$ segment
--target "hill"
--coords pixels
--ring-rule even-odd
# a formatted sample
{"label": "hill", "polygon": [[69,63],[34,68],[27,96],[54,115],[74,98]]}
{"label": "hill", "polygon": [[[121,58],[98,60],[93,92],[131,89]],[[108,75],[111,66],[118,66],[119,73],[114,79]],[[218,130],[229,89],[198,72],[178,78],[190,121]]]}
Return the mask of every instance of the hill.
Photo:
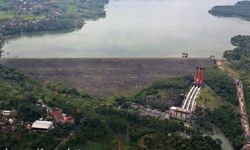
{"label": "hill", "polygon": [[249,21],[250,19],[250,1],[240,1],[238,2],[234,5],[233,6],[229,5],[221,6],[216,6],[212,8],[212,9],[208,11],[213,15],[217,16],[230,17],[238,17]]}

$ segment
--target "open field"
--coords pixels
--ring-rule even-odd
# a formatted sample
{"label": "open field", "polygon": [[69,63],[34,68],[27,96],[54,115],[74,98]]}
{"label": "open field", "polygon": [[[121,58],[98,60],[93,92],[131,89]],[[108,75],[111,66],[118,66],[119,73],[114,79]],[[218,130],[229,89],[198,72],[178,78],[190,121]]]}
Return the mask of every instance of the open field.
{"label": "open field", "polygon": [[196,66],[206,67],[214,65],[214,61],[210,59],[192,58],[194,59],[168,58],[143,58],[135,59],[97,58],[95,59],[89,58],[77,59],[1,59],[0,64],[2,64],[13,68],[17,68],[25,73],[30,75],[34,78],[43,81],[53,81],[63,83],[68,86],[73,87],[81,91],[94,95],[105,96],[113,94],[118,95],[132,94],[158,80],[161,80],[172,76],[189,75],[193,74]]}

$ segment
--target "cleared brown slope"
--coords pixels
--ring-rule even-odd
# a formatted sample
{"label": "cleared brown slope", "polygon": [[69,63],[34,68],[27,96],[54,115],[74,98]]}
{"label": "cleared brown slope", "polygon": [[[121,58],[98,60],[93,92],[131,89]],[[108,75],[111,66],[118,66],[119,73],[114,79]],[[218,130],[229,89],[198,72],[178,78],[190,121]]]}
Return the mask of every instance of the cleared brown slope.
{"label": "cleared brown slope", "polygon": [[213,60],[209,59],[182,59],[162,58],[158,59],[154,58],[132,59],[99,58],[93,59],[81,58],[83,59],[1,59],[0,64],[2,64],[13,68],[17,68],[33,77],[42,81],[50,81],[61,82],[69,86],[74,87],[81,91],[95,95],[103,96],[104,95],[133,93],[141,89],[155,81],[163,79],[172,76],[192,74],[196,66],[200,66],[205,67],[214,65]]}

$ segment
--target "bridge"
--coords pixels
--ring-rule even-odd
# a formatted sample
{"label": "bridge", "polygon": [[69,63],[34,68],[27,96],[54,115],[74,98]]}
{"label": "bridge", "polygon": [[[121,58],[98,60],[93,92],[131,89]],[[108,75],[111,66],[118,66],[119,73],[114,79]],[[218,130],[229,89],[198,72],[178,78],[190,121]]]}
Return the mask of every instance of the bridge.
{"label": "bridge", "polygon": [[204,68],[201,68],[197,67],[195,72],[193,85],[187,94],[185,98],[182,103],[181,107],[171,107],[170,110],[171,117],[182,120],[187,120],[191,119],[192,112],[195,110],[196,103],[196,99],[198,96],[200,92],[201,88],[204,83]]}

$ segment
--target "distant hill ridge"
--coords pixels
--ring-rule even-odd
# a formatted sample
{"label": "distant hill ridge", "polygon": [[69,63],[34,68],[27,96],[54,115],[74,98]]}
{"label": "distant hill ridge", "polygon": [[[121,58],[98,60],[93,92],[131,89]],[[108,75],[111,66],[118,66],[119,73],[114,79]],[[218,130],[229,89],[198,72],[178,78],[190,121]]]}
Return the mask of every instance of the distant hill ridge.
{"label": "distant hill ridge", "polygon": [[230,17],[237,17],[250,21],[250,1],[241,1],[237,2],[235,5],[231,5],[217,6],[213,7],[209,12],[210,13],[213,15],[217,16]]}

